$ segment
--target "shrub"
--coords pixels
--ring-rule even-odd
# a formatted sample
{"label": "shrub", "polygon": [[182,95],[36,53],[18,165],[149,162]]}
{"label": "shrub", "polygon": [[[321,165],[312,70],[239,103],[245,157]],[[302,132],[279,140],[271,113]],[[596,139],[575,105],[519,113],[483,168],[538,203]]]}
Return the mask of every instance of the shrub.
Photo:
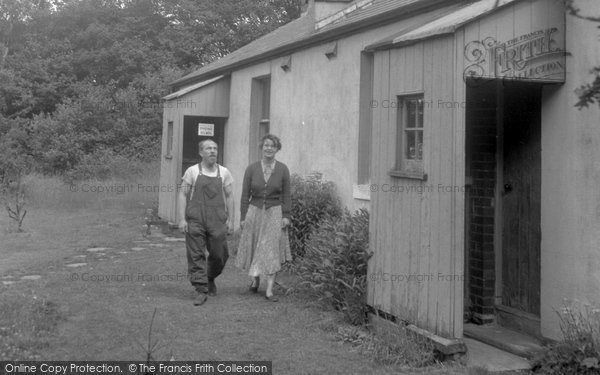
{"label": "shrub", "polygon": [[321,173],[314,172],[305,179],[295,174],[291,178],[291,196],[292,200],[291,217],[291,226],[289,230],[290,243],[291,249],[294,259],[303,256],[305,252],[305,245],[314,230],[324,218],[331,217],[339,217],[342,211],[341,204],[336,192],[335,185],[331,182],[323,182]]}
{"label": "shrub", "polygon": [[571,303],[564,306],[558,314],[560,321],[560,328],[563,335],[563,341],[549,346],[539,357],[535,359],[533,369],[535,373],[552,374],[600,374],[600,310],[589,306],[580,306],[579,304]]}
{"label": "shrub", "polygon": [[297,272],[302,279],[304,285],[316,293],[324,301],[331,304],[334,308],[343,312],[345,318],[349,323],[357,325],[366,323],[367,308],[365,299],[367,282],[367,262],[371,255],[368,249],[369,217],[368,211],[362,209],[352,214],[346,211],[340,218],[326,218],[307,242],[304,257],[298,260]]}

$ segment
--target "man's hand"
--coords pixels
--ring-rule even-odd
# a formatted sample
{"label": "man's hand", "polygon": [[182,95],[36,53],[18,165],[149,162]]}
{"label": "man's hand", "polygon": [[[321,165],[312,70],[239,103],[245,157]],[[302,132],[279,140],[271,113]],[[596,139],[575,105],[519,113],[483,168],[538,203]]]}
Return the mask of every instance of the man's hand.
{"label": "man's hand", "polygon": [[180,231],[183,233],[187,233],[188,229],[188,225],[186,220],[184,219],[180,221],[178,226]]}
{"label": "man's hand", "polygon": [[287,218],[283,218],[282,221],[282,228],[286,228],[290,226],[290,220]]}
{"label": "man's hand", "polygon": [[233,220],[229,219],[228,218],[226,223],[228,230],[227,234],[229,235],[233,234],[234,230],[234,225]]}

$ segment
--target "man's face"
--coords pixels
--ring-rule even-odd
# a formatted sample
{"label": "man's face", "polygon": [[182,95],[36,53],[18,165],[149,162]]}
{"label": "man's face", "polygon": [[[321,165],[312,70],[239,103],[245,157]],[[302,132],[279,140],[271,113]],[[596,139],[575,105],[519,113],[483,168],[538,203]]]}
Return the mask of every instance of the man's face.
{"label": "man's face", "polygon": [[210,141],[204,143],[202,148],[199,153],[202,158],[203,161],[210,165],[216,163],[217,159],[218,151],[217,143]]}

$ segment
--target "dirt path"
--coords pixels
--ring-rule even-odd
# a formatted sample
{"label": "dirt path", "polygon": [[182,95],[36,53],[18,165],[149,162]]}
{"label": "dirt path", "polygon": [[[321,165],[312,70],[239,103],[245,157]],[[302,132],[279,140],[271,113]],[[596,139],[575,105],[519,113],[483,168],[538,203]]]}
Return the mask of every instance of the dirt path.
{"label": "dirt path", "polygon": [[306,305],[300,296],[282,296],[277,304],[264,300],[264,286],[257,295],[247,292],[247,277],[233,266],[233,258],[229,261],[224,273],[217,279],[218,295],[210,298],[205,305],[198,307],[192,306],[193,290],[186,277],[185,245],[180,239],[158,235],[146,238],[140,234],[126,243],[104,247],[82,248],[68,256],[43,266],[32,267],[25,273],[40,277],[35,280],[23,280],[23,269],[3,281],[13,281],[1,287],[29,289],[57,304],[65,318],[59,325],[58,333],[41,353],[41,358],[51,360],[144,360],[151,317],[156,308],[157,313],[152,332],[153,340],[158,339],[161,348],[152,355],[157,360],[264,360],[273,361],[274,374],[396,374],[399,370],[373,363],[370,359],[353,350],[351,346],[337,341],[334,335],[322,329],[335,325],[332,314]]}

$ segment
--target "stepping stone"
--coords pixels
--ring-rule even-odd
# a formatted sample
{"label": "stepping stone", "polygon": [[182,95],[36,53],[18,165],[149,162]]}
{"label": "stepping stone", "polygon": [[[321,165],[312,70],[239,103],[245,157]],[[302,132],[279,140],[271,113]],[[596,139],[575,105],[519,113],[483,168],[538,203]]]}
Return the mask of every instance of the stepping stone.
{"label": "stepping stone", "polygon": [[71,263],[73,264],[68,264],[65,266],[73,268],[75,267],[79,267],[87,265],[87,263]]}
{"label": "stepping stone", "polygon": [[27,276],[23,276],[22,275],[21,280],[37,280],[41,278],[41,275],[28,275]]}
{"label": "stepping stone", "polygon": [[2,281],[3,285],[7,286],[10,285],[17,283],[14,281]]}
{"label": "stepping stone", "polygon": [[85,251],[92,252],[98,252],[103,251],[110,250],[113,248],[103,247],[98,247],[96,248],[89,248]]}
{"label": "stepping stone", "polygon": [[185,238],[171,237],[167,237],[163,239],[168,242],[185,242]]}
{"label": "stepping stone", "polygon": [[139,251],[146,250],[146,248],[140,247],[134,247],[130,249],[133,251]]}

